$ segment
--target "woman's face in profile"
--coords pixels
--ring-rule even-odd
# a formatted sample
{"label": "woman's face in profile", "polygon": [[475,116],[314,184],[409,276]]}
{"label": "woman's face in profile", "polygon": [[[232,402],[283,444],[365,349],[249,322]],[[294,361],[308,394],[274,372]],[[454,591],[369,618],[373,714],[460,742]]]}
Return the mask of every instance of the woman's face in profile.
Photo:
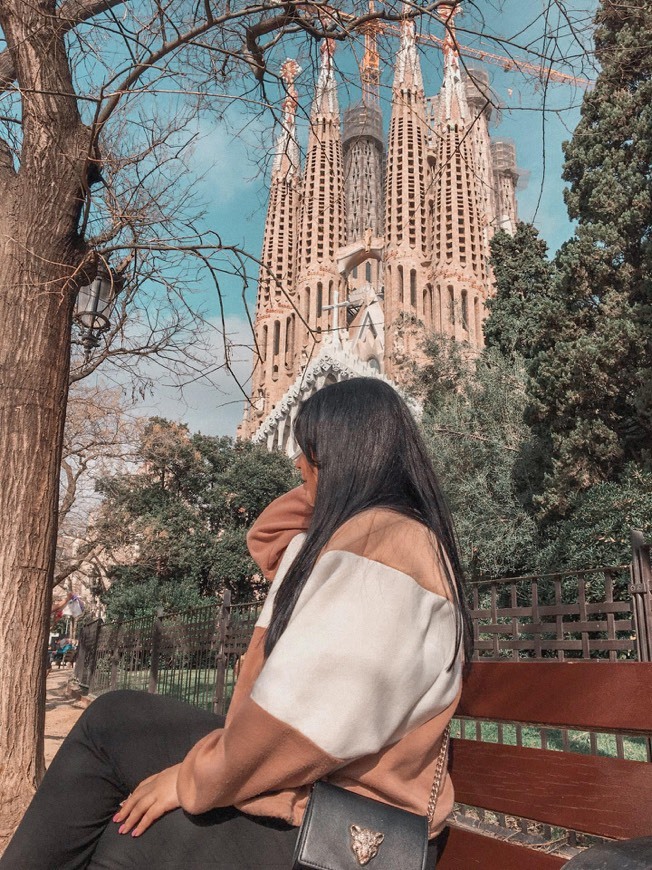
{"label": "woman's face in profile", "polygon": [[316,494],[318,474],[318,469],[309,463],[303,452],[299,452],[294,461],[295,466],[299,471],[306,488],[310,502],[314,504]]}

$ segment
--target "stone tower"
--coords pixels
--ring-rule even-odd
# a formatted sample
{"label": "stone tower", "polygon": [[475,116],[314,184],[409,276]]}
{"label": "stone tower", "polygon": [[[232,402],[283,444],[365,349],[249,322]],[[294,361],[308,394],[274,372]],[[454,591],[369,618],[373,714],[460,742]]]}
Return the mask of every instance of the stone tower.
{"label": "stone tower", "polygon": [[478,69],[462,71],[453,29],[458,4],[439,4],[439,14],[446,27],[443,80],[438,94],[426,100],[413,25],[407,6],[394,72],[386,153],[379,96],[380,62],[377,46],[378,22],[368,21],[364,29],[365,51],[361,66],[362,101],[346,110],[341,134],[332,40],[322,41],[320,69],[312,106],[304,168],[301,176],[295,136],[296,95],[293,83],[298,67],[287,61],[282,70],[287,87],[282,132],[276,142],[257,300],[255,335],[259,353],[254,369],[251,401],[238,434],[278,448],[292,450],[292,421],[302,399],[327,383],[358,375],[384,377],[399,385],[421,357],[423,339],[431,332],[458,340],[472,358],[483,346],[482,324],[493,281],[489,264],[489,242],[497,228],[513,232],[517,218],[515,192],[519,174],[512,142],[490,139],[491,97],[488,74]]}
{"label": "stone tower", "polygon": [[300,158],[296,135],[297,94],[294,82],[300,70],[295,60],[288,60],[281,66],[281,73],[287,92],[283,105],[282,129],[276,142],[272,166],[269,202],[263,240],[262,263],[259,275],[255,328],[256,355],[252,378],[252,405],[245,421],[248,426],[261,420],[279,400],[295,377],[295,333],[297,320],[295,310],[296,239],[298,228],[300,193]]}
{"label": "stone tower", "polygon": [[491,143],[492,162],[494,170],[495,209],[496,213],[497,229],[502,229],[511,234],[515,232],[517,219],[516,198],[516,188],[519,177],[516,162],[515,144],[509,139],[500,139]]}
{"label": "stone tower", "polygon": [[373,237],[382,236],[384,227],[384,147],[383,124],[379,95],[380,75],[380,63],[376,37],[378,26],[370,23],[365,26],[365,51],[360,70],[362,89],[362,99],[359,104],[345,111],[343,122],[343,142],[345,175],[346,239],[347,243],[363,238],[370,229]]}
{"label": "stone tower", "polygon": [[339,110],[333,60],[335,48],[334,40],[323,40],[321,47],[321,65],[311,112],[309,134],[303,180],[301,214],[297,262],[296,303],[301,316],[297,330],[297,342],[295,350],[295,365],[303,365],[318,352],[323,333],[337,326],[332,317],[342,318],[338,308],[332,316],[325,308],[333,303],[339,280],[335,254],[343,244],[345,235],[343,165]]}
{"label": "stone tower", "polygon": [[386,182],[385,281],[384,307],[385,329],[385,371],[392,377],[401,360],[415,350],[410,340],[412,321],[422,320],[427,329],[431,323],[429,300],[424,307],[426,269],[430,261],[430,254],[427,200],[429,179],[428,160],[428,131],[422,75],[416,46],[414,21],[407,19],[402,24],[400,46],[395,67],[388,145]]}
{"label": "stone tower", "polygon": [[444,79],[432,119],[433,177],[432,218],[433,238],[431,282],[434,289],[435,331],[466,343],[473,349],[483,346],[482,322],[484,318],[484,303],[490,289],[488,235],[487,226],[492,223],[491,200],[487,187],[491,174],[488,164],[489,155],[484,141],[482,112],[478,117],[476,100],[469,106],[466,87],[462,77],[454,33],[454,17],[458,6],[439,6],[439,13],[447,25],[444,49]]}

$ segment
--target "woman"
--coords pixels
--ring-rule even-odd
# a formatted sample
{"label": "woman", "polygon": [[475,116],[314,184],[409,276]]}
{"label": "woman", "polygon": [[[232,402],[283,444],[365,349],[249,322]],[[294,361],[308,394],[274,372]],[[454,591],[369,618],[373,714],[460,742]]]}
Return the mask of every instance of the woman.
{"label": "woman", "polygon": [[[294,423],[303,485],[279,498],[264,511],[248,535],[250,551],[267,577],[274,581],[245,658],[226,722],[168,698],[134,692],[113,692],[96,700],[77,724],[54,759],[0,866],[27,870],[89,868],[203,868],[237,870],[288,867],[311,784],[320,777],[364,795],[425,815],[442,736],[459,700],[461,664],[469,649],[468,614],[452,527],[420,434],[405,404],[391,387],[379,380],[360,378],[326,387],[304,402]],[[443,784],[431,830],[433,837],[440,831],[454,799],[449,777]]]}

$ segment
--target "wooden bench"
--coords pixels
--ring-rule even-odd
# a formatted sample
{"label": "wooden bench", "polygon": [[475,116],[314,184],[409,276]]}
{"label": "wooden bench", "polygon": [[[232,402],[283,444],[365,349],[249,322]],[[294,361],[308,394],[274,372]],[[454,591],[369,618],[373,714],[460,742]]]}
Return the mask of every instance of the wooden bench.
{"label": "wooden bench", "polygon": [[[652,835],[652,763],[459,739],[451,740],[451,771],[458,803],[581,832],[619,840]],[[526,662],[475,662],[465,685],[458,715],[481,719],[593,731],[647,736],[652,734],[652,662]],[[559,870],[567,859],[452,824],[437,870]]]}

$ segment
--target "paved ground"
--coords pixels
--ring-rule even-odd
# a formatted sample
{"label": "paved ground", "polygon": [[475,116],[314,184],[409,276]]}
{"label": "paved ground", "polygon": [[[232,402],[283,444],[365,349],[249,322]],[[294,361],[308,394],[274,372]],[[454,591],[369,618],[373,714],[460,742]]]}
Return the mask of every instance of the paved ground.
{"label": "paved ground", "polygon": [[87,702],[77,700],[79,694],[71,696],[71,692],[67,690],[68,684],[72,677],[72,670],[70,666],[63,667],[59,670],[55,666],[47,678],[46,712],[45,725],[45,756],[46,766],[50,763],[63,740],[75,723],[87,705]]}

